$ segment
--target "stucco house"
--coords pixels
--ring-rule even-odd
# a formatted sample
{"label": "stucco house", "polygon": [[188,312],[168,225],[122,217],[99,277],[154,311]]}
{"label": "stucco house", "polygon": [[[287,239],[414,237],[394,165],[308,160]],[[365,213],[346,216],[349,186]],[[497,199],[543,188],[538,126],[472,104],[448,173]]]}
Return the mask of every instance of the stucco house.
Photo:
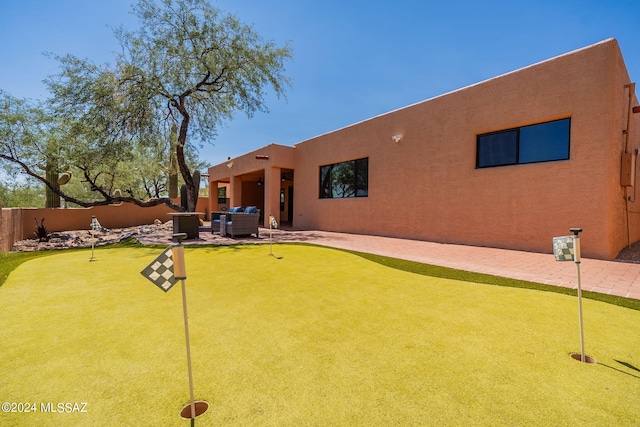
{"label": "stucco house", "polygon": [[[303,141],[291,147],[271,144],[208,169],[211,196],[224,186],[231,206],[255,205],[263,211],[263,225],[268,226],[268,213],[297,229],[324,230],[551,253],[553,236],[568,234],[569,227],[582,227],[582,251],[584,256],[612,260],[622,248],[640,239],[640,196],[637,192],[636,160],[640,146],[640,113],[640,108],[617,41],[609,39],[587,47]],[[217,198],[210,197],[209,212],[220,210]]]}

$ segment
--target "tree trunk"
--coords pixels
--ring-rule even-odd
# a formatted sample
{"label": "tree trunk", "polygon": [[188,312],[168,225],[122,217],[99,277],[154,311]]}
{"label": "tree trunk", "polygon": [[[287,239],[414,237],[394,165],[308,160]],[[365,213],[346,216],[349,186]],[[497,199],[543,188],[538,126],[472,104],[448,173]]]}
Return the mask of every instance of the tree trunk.
{"label": "tree trunk", "polygon": [[171,131],[169,139],[170,140],[169,155],[170,161],[169,170],[168,189],[169,197],[174,199],[179,196],[178,189],[178,168],[176,158],[177,134],[177,127],[174,123],[171,128]]}
{"label": "tree trunk", "polygon": [[178,138],[178,142],[176,146],[176,157],[180,171],[186,186],[187,192],[187,212],[194,212],[196,208],[196,188],[190,171],[185,161],[184,150],[190,118],[189,114],[184,110],[181,111],[183,117]]}

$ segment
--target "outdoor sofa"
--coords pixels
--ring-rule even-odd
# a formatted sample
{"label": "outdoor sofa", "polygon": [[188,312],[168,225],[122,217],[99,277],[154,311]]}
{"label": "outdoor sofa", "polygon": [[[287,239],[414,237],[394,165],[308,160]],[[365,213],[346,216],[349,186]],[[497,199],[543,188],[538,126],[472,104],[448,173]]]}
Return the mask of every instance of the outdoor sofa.
{"label": "outdoor sofa", "polygon": [[230,235],[233,239],[237,236],[248,235],[254,234],[259,238],[259,227],[260,210],[253,206],[248,206],[244,209],[241,207],[235,207],[231,208],[227,211],[213,212],[211,224],[212,233],[220,232],[221,236]]}

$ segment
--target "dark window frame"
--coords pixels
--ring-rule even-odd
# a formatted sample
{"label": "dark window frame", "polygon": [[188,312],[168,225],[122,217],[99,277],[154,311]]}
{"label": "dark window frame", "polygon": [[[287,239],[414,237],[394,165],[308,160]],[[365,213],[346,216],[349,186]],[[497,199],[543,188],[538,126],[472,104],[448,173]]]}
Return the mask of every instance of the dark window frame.
{"label": "dark window frame", "polygon": [[364,197],[368,197],[368,157],[330,164],[319,166],[319,199],[334,199]]}
{"label": "dark window frame", "polygon": [[227,200],[226,195],[226,187],[219,187],[218,190],[218,203],[221,204],[225,204]]}
{"label": "dark window frame", "polygon": [[[571,117],[560,119],[486,133],[476,135],[476,168],[481,169],[495,167],[548,162],[570,159],[571,131]],[[562,147],[542,147],[547,149],[546,153],[535,153],[530,150],[529,142],[522,137],[523,129],[526,136],[530,131],[541,130],[549,130],[553,125],[563,126],[566,121],[566,135],[562,132]],[[524,160],[521,155],[523,146],[529,149]],[[500,147],[492,152],[492,143],[494,149],[496,144],[502,144],[504,151],[500,151]],[[508,141],[509,136],[514,141]],[[545,129],[549,124],[550,128]],[[500,139],[501,135],[505,138]],[[540,157],[535,158],[536,154]]]}

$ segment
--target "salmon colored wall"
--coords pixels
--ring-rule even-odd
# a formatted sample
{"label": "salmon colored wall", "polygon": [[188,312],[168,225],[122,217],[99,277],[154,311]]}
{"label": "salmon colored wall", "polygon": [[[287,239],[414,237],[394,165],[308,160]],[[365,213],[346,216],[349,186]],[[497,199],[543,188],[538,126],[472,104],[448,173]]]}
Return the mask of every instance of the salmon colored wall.
{"label": "salmon colored wall", "polygon": [[[209,219],[209,196],[199,196],[196,206],[195,212],[201,212],[205,214],[200,217],[204,220]],[[181,203],[181,198],[176,198],[171,201],[179,206]]]}
{"label": "salmon colored wall", "polygon": [[[265,178],[265,211],[279,212],[279,185],[268,181],[277,176],[280,167],[295,168],[293,227],[420,239],[439,242],[486,246],[550,253],[552,237],[569,234],[570,227],[582,227],[582,253],[588,257],[611,259],[627,244],[640,240],[640,192],[636,196],[640,166],[637,161],[635,186],[623,187],[620,179],[622,154],[640,148],[640,114],[628,114],[629,107],[638,105],[617,41],[610,39],[579,50],[313,138],[295,145],[295,150],[274,144],[209,169],[210,183],[217,186],[230,181],[232,205],[245,196],[242,182],[256,172]],[[570,160],[476,169],[476,137],[480,134],[550,121],[571,117]],[[369,197],[344,199],[319,199],[319,167],[324,165],[363,158],[369,158]],[[255,159],[258,154],[269,155],[269,161]],[[394,135],[402,135],[400,142],[391,140]]]}
{"label": "salmon colored wall", "polygon": [[[601,43],[314,138],[295,146],[295,204],[294,227],[422,239],[433,241],[508,248],[549,253],[553,236],[569,234],[569,227],[583,227],[582,246],[584,256],[612,259],[626,242],[625,189],[620,184],[620,156],[624,149],[621,136],[623,112],[627,105],[624,86],[629,81],[617,42],[612,39]],[[476,136],[483,133],[539,123],[571,116],[570,160],[480,169],[476,169]],[[369,157],[369,193],[367,198],[337,199],[318,199],[319,166],[364,157]],[[400,143],[392,142],[392,135],[403,134]],[[639,237],[634,221],[635,240]]]}
{"label": "salmon colored wall", "polygon": [[[162,223],[172,220],[168,213],[175,211],[164,205],[143,208],[127,203],[116,206],[98,206],[90,208],[5,208],[1,210],[0,221],[0,250],[9,251],[15,242],[33,237],[36,229],[36,221],[39,225],[41,219],[45,218],[44,224],[49,232],[85,229],[90,229],[91,217],[95,215],[101,225],[107,228],[119,228],[142,225],[151,224],[158,218]],[[203,213],[208,204],[208,197],[200,197],[198,201],[198,207]]]}
{"label": "salmon colored wall", "polygon": [[263,196],[264,193],[263,186],[258,185],[258,181],[248,181],[242,183],[242,200],[236,205],[245,207],[248,206],[255,206],[260,209],[264,209],[264,205]]}
{"label": "salmon colored wall", "polygon": [[[626,195],[630,200],[628,203],[628,223],[631,232],[629,242],[633,243],[640,240],[640,190],[639,186],[640,168],[640,160],[635,150],[640,149],[640,114],[635,114],[631,113],[630,116],[628,134],[629,132],[629,152],[635,153],[636,166],[635,171],[635,185],[632,187],[627,187]],[[631,106],[638,106],[638,97],[632,96]],[[627,217],[623,218],[626,222]]]}

